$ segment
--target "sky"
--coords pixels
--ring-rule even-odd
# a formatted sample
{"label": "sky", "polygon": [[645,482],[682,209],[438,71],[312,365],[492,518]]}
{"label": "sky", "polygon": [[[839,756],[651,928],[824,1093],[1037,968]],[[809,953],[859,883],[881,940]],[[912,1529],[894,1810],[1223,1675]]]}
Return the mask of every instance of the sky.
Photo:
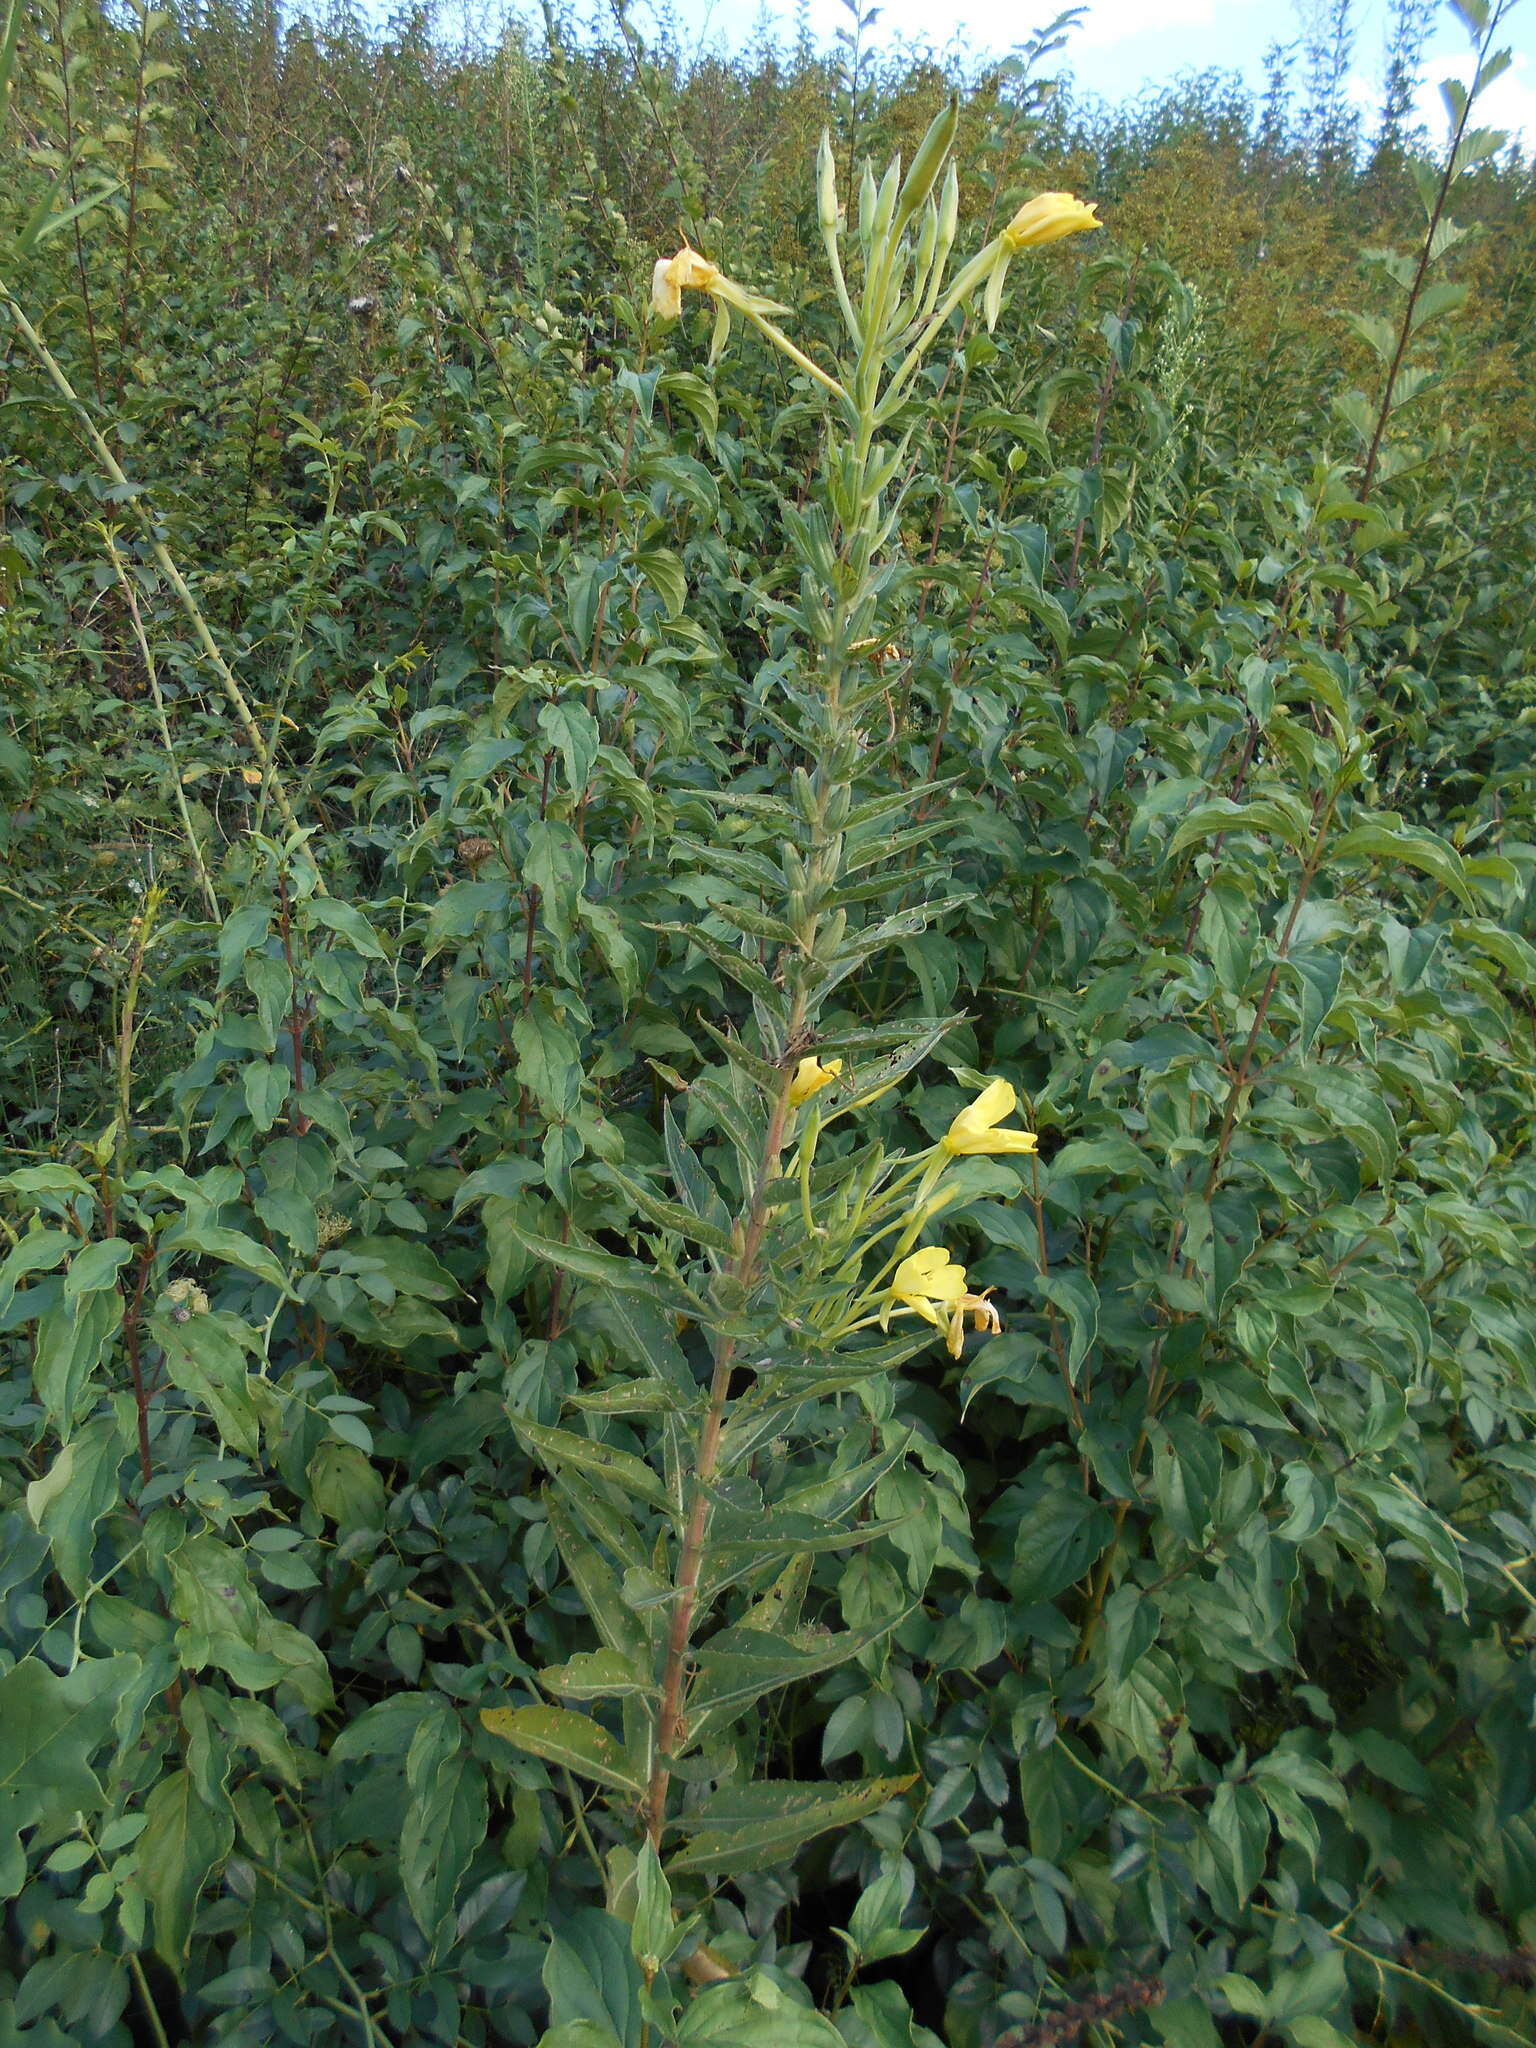
{"label": "sky", "polygon": [[[1270,42],[1293,40],[1302,30],[1297,0],[1088,0],[1085,19],[1051,66],[1069,70],[1081,87],[1112,100],[1123,100],[1186,71],[1214,67],[1241,72],[1254,87],[1261,83],[1263,54]],[[1002,56],[1059,10],[1048,0],[1021,7],[1016,0],[885,0],[873,34],[877,44],[924,42],[942,48],[955,39],[968,54]],[[1509,128],[1536,147],[1536,0],[1518,0],[1496,41],[1514,51],[1513,66],[1481,102],[1481,124]],[[703,40],[734,48],[747,41],[760,12],[777,18],[787,39],[793,30],[795,0],[672,0],[668,11]],[[1435,82],[1448,74],[1469,80],[1471,67],[1467,34],[1447,9],[1430,43],[1420,110],[1433,136],[1443,140],[1446,122]],[[1349,88],[1362,105],[1375,109],[1383,58],[1389,0],[1357,0],[1358,29]],[[811,32],[825,44],[850,17],[840,0],[807,0]],[[632,17],[644,32],[648,0],[632,0]]]}

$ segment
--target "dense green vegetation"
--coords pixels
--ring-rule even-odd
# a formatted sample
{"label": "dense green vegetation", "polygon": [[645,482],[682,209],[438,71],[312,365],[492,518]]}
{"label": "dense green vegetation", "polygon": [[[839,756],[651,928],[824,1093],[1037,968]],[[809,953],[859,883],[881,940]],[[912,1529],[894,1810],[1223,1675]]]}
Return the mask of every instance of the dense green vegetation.
{"label": "dense green vegetation", "polygon": [[[561,17],[461,49],[413,14],[378,36],[243,4],[160,9],[0,5],[0,848],[0,2044],[508,2044],[523,2048],[1014,2048],[1079,2039],[1189,2047],[1536,2040],[1536,1300],[1536,850],[1528,720],[1536,703],[1536,179],[1454,90],[1445,148],[1409,128],[1423,5],[1406,0],[1380,122],[1350,125],[1334,33],[1257,105],[1214,76],[1126,110],[1047,91],[1060,39],[965,79],[881,52],[857,15],[834,61],[764,41],[734,64]],[[685,239],[678,321],[652,307],[652,266]],[[1499,66],[1486,0],[1461,0],[1485,84]],[[1099,230],[1045,201],[1064,190],[1098,203]]]}

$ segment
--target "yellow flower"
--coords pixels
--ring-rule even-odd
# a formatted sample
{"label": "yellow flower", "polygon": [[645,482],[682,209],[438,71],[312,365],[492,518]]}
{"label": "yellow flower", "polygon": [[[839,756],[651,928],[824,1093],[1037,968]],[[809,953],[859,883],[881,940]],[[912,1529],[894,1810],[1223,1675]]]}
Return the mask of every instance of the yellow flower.
{"label": "yellow flower", "polygon": [[1001,233],[1000,238],[1010,253],[1043,245],[1079,232],[1096,229],[1101,226],[1095,207],[1063,192],[1045,192],[1023,205]]}
{"label": "yellow flower", "polygon": [[967,1294],[952,1317],[947,1338],[947,1346],[951,1355],[958,1358],[962,1354],[964,1313],[968,1310],[971,1314],[973,1328],[979,1332],[998,1333],[1002,1328],[1000,1316],[989,1300],[992,1290],[988,1289],[978,1296]]}
{"label": "yellow flower", "polygon": [[957,1115],[941,1142],[944,1152],[956,1156],[987,1154],[1033,1154],[1037,1149],[1037,1134],[1017,1129],[996,1129],[997,1125],[1014,1112],[1017,1100],[1014,1088],[1004,1080],[996,1079],[988,1083],[974,1103]]}
{"label": "yellow flower", "polygon": [[653,268],[651,306],[654,316],[667,321],[681,316],[683,290],[693,289],[708,293],[716,302],[716,323],[710,358],[713,362],[724,341],[731,311],[746,317],[792,361],[837,398],[845,397],[840,384],[799,349],[768,316],[787,313],[790,309],[739,284],[686,243],[672,258],[658,258]]}
{"label": "yellow flower", "polygon": [[892,1277],[887,1300],[881,1311],[882,1327],[887,1327],[891,1313],[915,1313],[937,1328],[944,1328],[955,1305],[966,1296],[966,1271],[940,1246],[920,1248],[901,1261]]}
{"label": "yellow flower", "polygon": [[952,1260],[943,1247],[933,1246],[913,1252],[896,1267],[880,1316],[881,1327],[888,1328],[891,1314],[913,1313],[946,1334],[946,1345],[951,1355],[958,1358],[962,1351],[966,1314],[972,1315],[975,1329],[1000,1330],[1000,1320],[986,1293],[979,1295],[968,1292],[965,1268]]}
{"label": "yellow flower", "polygon": [[807,1057],[800,1061],[790,1084],[789,1101],[791,1107],[798,1107],[822,1089],[832,1084],[842,1072],[843,1062],[838,1058],[822,1064],[816,1057]]}
{"label": "yellow flower", "polygon": [[658,259],[653,269],[652,292],[652,309],[661,319],[677,319],[682,311],[682,290],[688,288],[713,292],[723,279],[718,267],[685,244],[672,259]]}

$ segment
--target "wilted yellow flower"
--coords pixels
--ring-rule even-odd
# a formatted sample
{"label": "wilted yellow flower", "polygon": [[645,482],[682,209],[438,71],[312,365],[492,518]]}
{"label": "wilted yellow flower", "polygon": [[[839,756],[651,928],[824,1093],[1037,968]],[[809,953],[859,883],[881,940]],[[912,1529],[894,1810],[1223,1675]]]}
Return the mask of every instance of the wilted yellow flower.
{"label": "wilted yellow flower", "polygon": [[1000,238],[1011,254],[1046,244],[1073,234],[1102,227],[1095,208],[1064,192],[1045,192],[1023,205],[1001,233]]}
{"label": "wilted yellow flower", "polygon": [[1015,1112],[1017,1097],[1012,1084],[996,1078],[985,1087],[974,1103],[957,1115],[941,1142],[943,1151],[955,1156],[995,1154],[1031,1154],[1036,1152],[1038,1141],[1035,1133],[1017,1129],[996,1129],[1004,1119]]}
{"label": "wilted yellow flower", "polygon": [[798,1107],[822,1089],[832,1084],[841,1073],[843,1065],[842,1059],[833,1059],[824,1064],[813,1056],[800,1060],[790,1084],[789,1097],[790,1106]]}
{"label": "wilted yellow flower", "polygon": [[965,1268],[952,1260],[946,1250],[938,1246],[919,1249],[901,1262],[895,1271],[880,1316],[881,1328],[888,1328],[891,1314],[912,1313],[945,1333],[947,1349],[954,1358],[961,1356],[966,1314],[971,1314],[975,1329],[1000,1330],[1000,1320],[986,1293],[977,1296],[968,1291]]}
{"label": "wilted yellow flower", "polygon": [[688,288],[711,292],[723,281],[719,268],[686,244],[670,259],[658,259],[653,269],[652,292],[652,309],[662,319],[678,319],[682,308],[681,290]]}
{"label": "wilted yellow flower", "polygon": [[839,383],[801,351],[768,316],[787,313],[790,309],[739,284],[686,243],[671,259],[658,259],[653,268],[651,303],[654,316],[668,321],[681,315],[683,290],[692,289],[708,293],[716,302],[716,325],[711,361],[724,341],[732,310],[748,319],[792,361],[836,397],[845,396]]}

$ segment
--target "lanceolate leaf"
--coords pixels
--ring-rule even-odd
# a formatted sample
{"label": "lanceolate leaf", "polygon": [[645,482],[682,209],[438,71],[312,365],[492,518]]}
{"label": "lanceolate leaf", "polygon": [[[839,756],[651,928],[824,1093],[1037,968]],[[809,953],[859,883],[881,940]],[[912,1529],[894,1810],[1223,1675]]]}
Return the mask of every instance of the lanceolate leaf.
{"label": "lanceolate leaf", "polygon": [[843,1664],[902,1624],[911,1610],[906,1608],[861,1629],[821,1637],[804,1632],[797,1639],[741,1627],[725,1628],[709,1639],[697,1656],[697,1675],[688,1693],[689,1717],[695,1725],[707,1713],[715,1722],[768,1692]]}
{"label": "lanceolate leaf", "polygon": [[883,1806],[916,1783],[911,1775],[867,1780],[847,1784],[767,1780],[717,1791],[702,1806],[679,1816],[674,1826],[688,1837],[687,1844],[667,1857],[668,1874],[674,1877],[691,1872],[742,1873],[792,1858],[805,1843],[829,1829],[845,1827]]}
{"label": "lanceolate leaf", "polygon": [[592,1478],[614,1486],[668,1515],[675,1509],[660,1480],[640,1459],[630,1453],[566,1430],[543,1426],[519,1418],[514,1425],[518,1432],[551,1467],[570,1465]]}
{"label": "lanceolate leaf", "polygon": [[680,1281],[662,1274],[638,1259],[622,1258],[576,1242],[567,1242],[527,1229],[509,1217],[505,1227],[535,1258],[598,1286],[643,1296],[668,1313],[696,1319],[706,1313],[705,1305]]}
{"label": "lanceolate leaf", "polygon": [[578,1653],[563,1664],[547,1667],[538,1676],[544,1688],[567,1700],[584,1700],[624,1696],[654,1696],[658,1689],[649,1674],[638,1669],[616,1650],[606,1649]]}
{"label": "lanceolate leaf", "polygon": [[618,1792],[637,1798],[644,1792],[643,1779],[614,1737],[585,1715],[553,1705],[482,1709],[480,1718],[487,1731],[522,1750]]}

